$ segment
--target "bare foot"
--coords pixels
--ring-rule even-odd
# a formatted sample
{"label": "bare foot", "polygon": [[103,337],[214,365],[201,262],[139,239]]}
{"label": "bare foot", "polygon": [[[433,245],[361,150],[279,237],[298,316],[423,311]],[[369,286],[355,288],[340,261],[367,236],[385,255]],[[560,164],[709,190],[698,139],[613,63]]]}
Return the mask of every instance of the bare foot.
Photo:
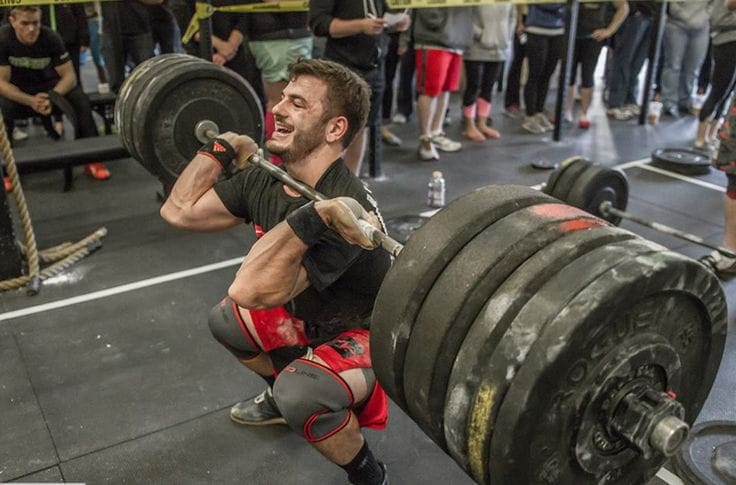
{"label": "bare foot", "polygon": [[481,125],[478,128],[483,135],[487,138],[494,139],[499,139],[502,137],[501,136],[500,132],[490,127]]}
{"label": "bare foot", "polygon": [[467,127],[462,133],[463,136],[468,139],[477,142],[481,142],[486,140],[485,136],[474,126],[470,127]]}

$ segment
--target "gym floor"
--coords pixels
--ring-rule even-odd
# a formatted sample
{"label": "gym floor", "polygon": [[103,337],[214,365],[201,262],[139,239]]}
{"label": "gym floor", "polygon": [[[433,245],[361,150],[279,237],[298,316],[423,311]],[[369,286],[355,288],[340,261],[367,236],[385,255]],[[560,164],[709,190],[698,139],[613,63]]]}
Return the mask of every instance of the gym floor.
{"label": "gym floor", "polygon": [[[217,234],[193,234],[172,229],[159,217],[158,182],[132,159],[108,163],[113,175],[108,182],[93,181],[77,170],[74,190],[63,194],[61,172],[26,175],[22,180],[40,249],[83,237],[103,225],[109,230],[102,249],[45,283],[39,296],[29,297],[21,290],[0,295],[0,430],[0,481],[150,483],[344,484],[345,475],[284,426],[241,427],[228,419],[231,404],[262,392],[264,381],[245,370],[211,338],[206,323],[207,312],[224,294],[240,260],[254,240],[248,226]],[[401,148],[385,147],[384,178],[368,181],[386,218],[425,212],[426,184],[433,170],[444,171],[448,201],[484,184],[536,185],[546,180],[548,173],[529,167],[536,160],[558,161],[577,153],[607,166],[623,165],[631,186],[629,210],[635,214],[695,233],[720,244],[723,236],[723,189],[726,177],[715,171],[706,176],[684,177],[651,168],[647,156],[658,146],[684,146],[692,137],[696,125],[693,117],[642,127],[633,122],[609,122],[597,104],[591,130],[565,129],[563,142],[554,143],[549,136],[523,134],[519,123],[496,113],[494,124],[504,135],[502,140],[465,144],[462,151],[432,163],[416,161],[416,124],[393,127],[405,143]],[[387,463],[391,484],[464,484],[472,481],[393,404],[388,430],[366,433],[375,455]],[[732,390],[736,387],[736,279],[722,283],[729,300],[729,341],[716,383],[698,420],[736,419]],[[622,226],[691,257],[699,257],[707,250],[626,222]],[[459,100],[454,98],[448,135],[459,139]],[[679,483],[664,470],[653,481]]]}

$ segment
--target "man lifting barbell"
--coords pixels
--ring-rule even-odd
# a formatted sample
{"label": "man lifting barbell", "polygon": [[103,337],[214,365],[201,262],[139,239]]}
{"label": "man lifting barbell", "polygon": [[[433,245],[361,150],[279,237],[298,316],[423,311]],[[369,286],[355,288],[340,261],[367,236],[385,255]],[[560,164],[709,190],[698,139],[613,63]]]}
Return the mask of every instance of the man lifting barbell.
{"label": "man lifting barbell", "polygon": [[[250,137],[228,132],[206,144],[182,172],[161,210],[162,217],[177,227],[198,231],[224,230],[245,221],[265,230],[248,252],[229,289],[228,295],[211,311],[209,323],[213,336],[246,366],[263,377],[270,387],[254,399],[234,405],[230,417],[240,424],[286,423],[330,460],[345,469],[352,484],[387,484],[385,467],[375,460],[360,431],[360,427],[384,428],[387,420],[387,399],[371,368],[368,322],[377,292],[391,261],[387,251],[367,251],[376,245],[361,229],[357,219],[367,220],[375,227],[383,226],[371,192],[345,167],[341,155],[367,120],[370,96],[367,84],[355,74],[338,64],[322,60],[303,60],[293,65],[280,102],[273,109],[277,129],[266,145],[270,152],[279,155],[290,175],[333,199],[311,202],[247,161],[259,148]],[[243,169],[226,181],[216,181],[233,166]]]}

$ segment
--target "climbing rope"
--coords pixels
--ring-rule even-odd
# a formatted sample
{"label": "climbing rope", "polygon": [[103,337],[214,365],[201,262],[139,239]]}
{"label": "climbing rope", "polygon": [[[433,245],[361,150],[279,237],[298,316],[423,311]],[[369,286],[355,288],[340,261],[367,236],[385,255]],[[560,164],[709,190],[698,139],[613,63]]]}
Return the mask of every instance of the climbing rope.
{"label": "climbing rope", "polygon": [[[0,281],[0,291],[7,291],[26,286],[29,294],[34,295],[40,291],[41,282],[60,273],[101,246],[101,238],[107,234],[107,229],[103,227],[76,243],[66,242],[45,250],[39,251],[36,244],[35,235],[15,161],[7,134],[4,119],[0,113],[0,151],[5,162],[5,169],[12,186],[12,193],[17,209],[20,223],[24,233],[25,244],[20,245],[28,267],[28,275]],[[41,270],[39,261],[51,265]]]}

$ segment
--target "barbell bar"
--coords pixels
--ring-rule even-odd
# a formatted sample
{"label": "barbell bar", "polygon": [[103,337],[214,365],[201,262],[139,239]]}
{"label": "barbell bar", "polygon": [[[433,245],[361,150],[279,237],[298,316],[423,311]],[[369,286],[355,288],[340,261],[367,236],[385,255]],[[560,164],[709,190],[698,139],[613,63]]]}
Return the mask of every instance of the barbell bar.
{"label": "barbell bar", "polygon": [[[388,251],[397,256],[379,290],[371,320],[371,352],[374,371],[388,395],[478,483],[544,482],[589,483],[613,480],[644,484],[679,446],[702,406],[715,377],[724,347],[727,317],[724,293],[717,278],[700,264],[533,189],[516,186],[488,186],[455,199],[418,229],[404,246],[387,237]],[[262,113],[255,95],[242,78],[216,65],[187,56],[175,55],[144,63],[125,82],[115,114],[124,144],[136,148],[130,152],[169,188],[202,143],[227,130],[247,134],[260,145],[262,140]],[[312,201],[324,197],[258,155],[251,162]],[[621,201],[616,190],[599,190],[606,200]],[[586,194],[575,190],[569,197],[579,199]],[[569,173],[552,186],[572,177]]]}

